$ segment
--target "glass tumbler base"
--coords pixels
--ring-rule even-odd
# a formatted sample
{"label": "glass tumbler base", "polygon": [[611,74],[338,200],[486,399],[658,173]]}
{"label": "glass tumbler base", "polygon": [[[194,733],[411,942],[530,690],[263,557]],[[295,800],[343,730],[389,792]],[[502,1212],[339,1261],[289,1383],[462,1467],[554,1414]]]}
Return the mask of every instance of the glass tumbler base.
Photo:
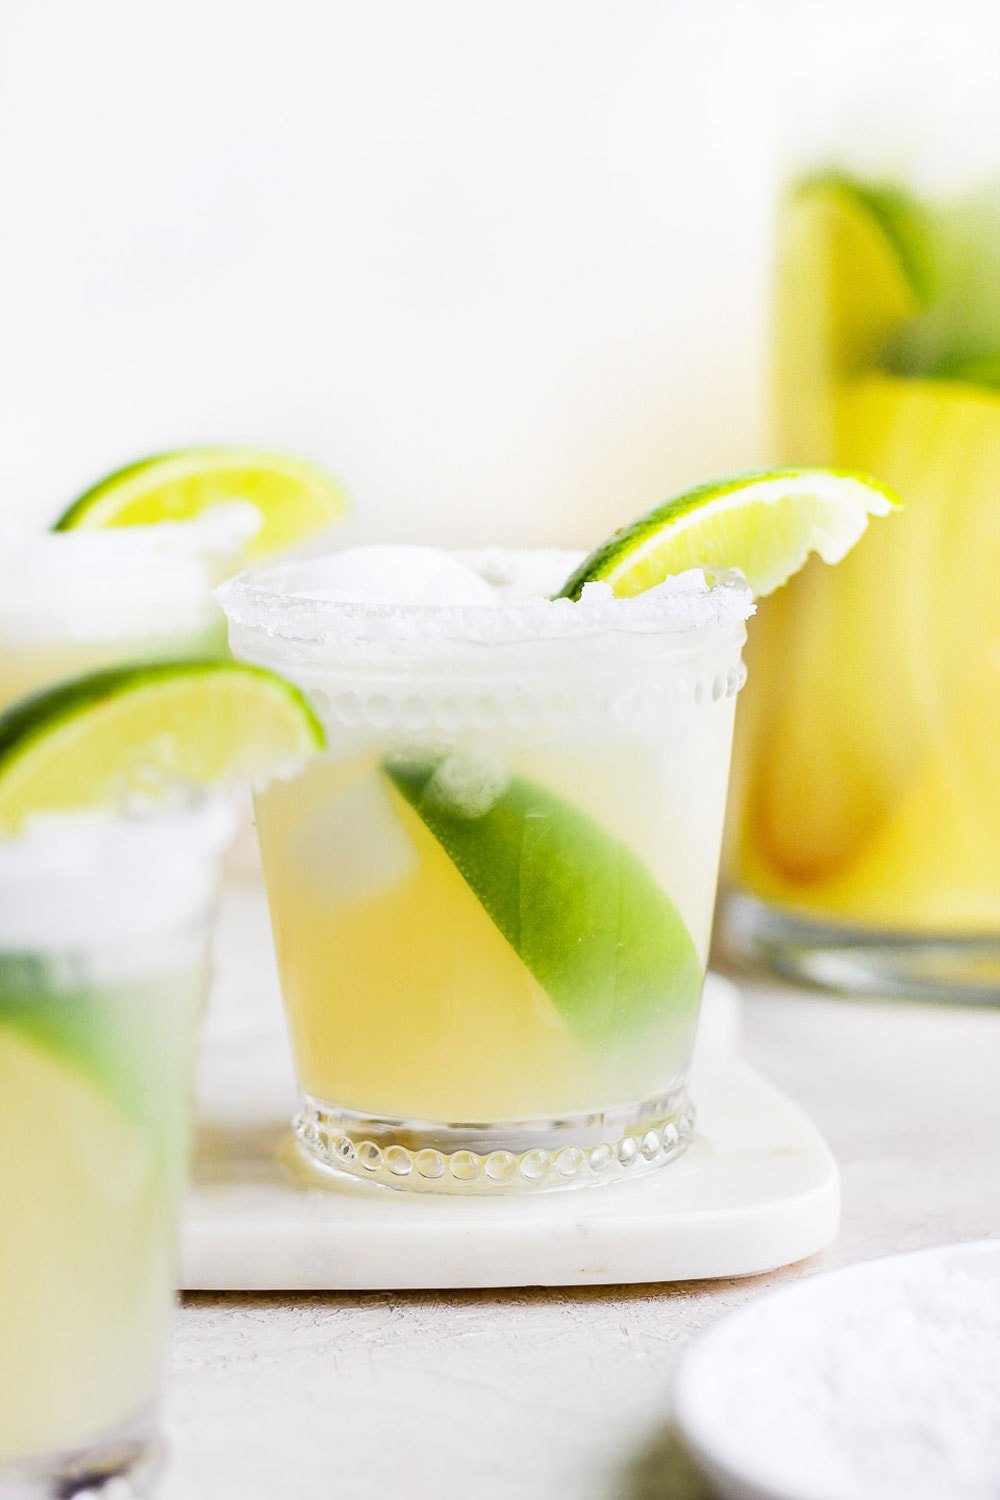
{"label": "glass tumbler base", "polygon": [[374,1116],[343,1110],[306,1094],[294,1123],[296,1137],[310,1161],[329,1172],[399,1190],[462,1195],[511,1194],[584,1187],[627,1179],[668,1163],[685,1149],[693,1129],[693,1113],[683,1084],[673,1090],[637,1104],[569,1117],[500,1123],[442,1124]]}
{"label": "glass tumbler base", "polygon": [[0,1458],[0,1497],[4,1500],[143,1500],[152,1493],[162,1468],[163,1450],[159,1438],[149,1430],[148,1422],[133,1422],[98,1443],[52,1455],[12,1463]]}
{"label": "glass tumbler base", "polygon": [[943,1003],[1000,1005],[1000,937],[919,933],[876,929],[805,918],[743,894],[731,894],[723,904],[723,945],[740,958],[758,961],[795,982],[868,998],[906,998]]}

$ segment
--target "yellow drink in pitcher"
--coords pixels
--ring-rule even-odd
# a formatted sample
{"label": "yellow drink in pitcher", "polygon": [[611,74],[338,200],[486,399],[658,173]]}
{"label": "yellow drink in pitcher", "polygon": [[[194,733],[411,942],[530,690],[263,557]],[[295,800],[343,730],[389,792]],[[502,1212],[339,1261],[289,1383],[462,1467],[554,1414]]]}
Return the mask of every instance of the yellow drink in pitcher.
{"label": "yellow drink in pitcher", "polygon": [[[984,946],[1000,926],[1000,501],[1000,197],[986,194],[929,205],[896,188],[825,176],[797,188],[784,207],[779,239],[776,398],[778,458],[791,463],[818,462],[869,472],[898,491],[905,509],[833,571],[815,559],[777,595],[762,602],[749,635],[750,686],[738,732],[732,863],[736,881],[759,905],[736,903],[737,925],[764,933],[763,948],[781,946],[780,921],[805,949],[824,940],[800,926],[819,923],[875,950],[897,935],[909,950],[920,937],[954,943],[954,956],[908,976],[914,983],[977,985],[996,972]],[[891,966],[881,965],[875,988],[891,983]]]}

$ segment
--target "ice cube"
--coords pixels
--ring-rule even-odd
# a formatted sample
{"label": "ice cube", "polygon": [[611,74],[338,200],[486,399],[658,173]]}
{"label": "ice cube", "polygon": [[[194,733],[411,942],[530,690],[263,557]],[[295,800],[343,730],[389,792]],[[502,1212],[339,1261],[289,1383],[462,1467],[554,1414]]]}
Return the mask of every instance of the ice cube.
{"label": "ice cube", "polygon": [[418,867],[418,853],[396,815],[384,782],[373,774],[356,783],[309,817],[295,839],[295,856],[308,878],[310,887],[331,903],[342,905],[366,901],[404,881]]}
{"label": "ice cube", "polygon": [[427,786],[426,793],[431,800],[455,815],[472,819],[484,816],[502,796],[510,782],[510,772],[502,756],[497,752],[480,747],[476,752],[454,751],[441,760]]}
{"label": "ice cube", "polygon": [[451,606],[490,605],[498,602],[495,590],[471,567],[440,549],[413,545],[369,545],[344,550],[312,561],[300,571],[296,593],[306,597],[342,602],[411,605]]}

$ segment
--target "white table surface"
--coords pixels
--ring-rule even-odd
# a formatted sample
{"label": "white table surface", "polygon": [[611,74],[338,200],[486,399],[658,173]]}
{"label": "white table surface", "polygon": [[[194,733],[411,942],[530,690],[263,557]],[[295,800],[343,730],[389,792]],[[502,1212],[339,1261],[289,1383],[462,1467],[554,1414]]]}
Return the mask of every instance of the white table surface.
{"label": "white table surface", "polygon": [[776,1275],[743,1281],[599,1289],[275,1295],[199,1294],[186,1297],[175,1340],[167,1415],[172,1460],[161,1500],[494,1500],[700,1500],[704,1493],[675,1451],[668,1431],[670,1370],[691,1335],[781,1279],[896,1251],[1000,1233],[1000,1086],[1000,1013],[833,1000],[766,983],[746,984],[746,1054],[812,1113],[838,1158],[843,1173],[844,1215],[841,1235],[826,1255]]}

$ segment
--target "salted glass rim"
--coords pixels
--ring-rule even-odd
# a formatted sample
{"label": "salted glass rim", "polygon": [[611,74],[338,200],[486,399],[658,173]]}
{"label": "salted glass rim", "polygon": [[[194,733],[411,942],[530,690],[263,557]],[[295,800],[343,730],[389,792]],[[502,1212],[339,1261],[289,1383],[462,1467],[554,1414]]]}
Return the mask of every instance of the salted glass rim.
{"label": "salted glass rim", "polygon": [[[614,635],[669,636],[687,641],[740,636],[755,607],[747,581],[735,570],[709,576],[698,568],[677,576],[667,588],[629,598],[615,598],[606,585],[589,585],[580,601],[551,597],[584,557],[583,551],[491,548],[448,552],[499,588],[499,603],[450,604],[362,602],[322,596],[317,586],[309,593],[308,577],[322,562],[322,556],[298,558],[239,573],[214,592],[232,628],[264,637],[278,649],[283,644],[336,649],[339,645],[393,653],[408,646],[463,645],[486,647]],[[514,595],[517,565],[530,563],[532,582],[542,590],[521,598]]]}
{"label": "salted glass rim", "polygon": [[211,591],[225,565],[237,563],[245,545],[261,527],[260,511],[251,502],[236,500],[213,506],[196,516],[141,525],[51,530],[19,530],[0,533],[0,641],[15,647],[110,639],[132,633],[142,637],[167,636],[209,628],[218,617]]}
{"label": "salted glass rim", "polygon": [[222,792],[178,794],[165,804],[38,814],[11,834],[0,834],[0,955],[36,952],[85,951],[99,955],[185,931],[206,914],[215,895],[219,862],[234,833],[236,815],[231,798]]}

